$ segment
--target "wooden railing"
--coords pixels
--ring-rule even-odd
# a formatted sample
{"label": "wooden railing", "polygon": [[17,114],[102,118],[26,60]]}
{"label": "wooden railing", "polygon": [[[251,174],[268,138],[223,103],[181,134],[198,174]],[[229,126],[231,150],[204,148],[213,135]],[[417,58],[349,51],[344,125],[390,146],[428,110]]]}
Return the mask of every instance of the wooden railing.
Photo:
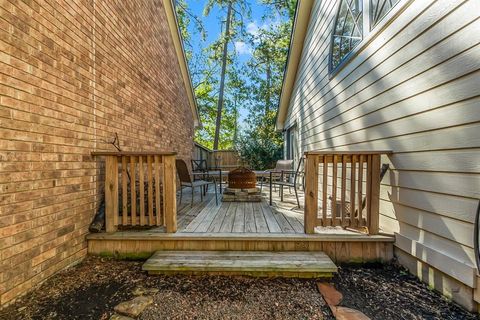
{"label": "wooden railing", "polygon": [[176,178],[175,153],[155,152],[93,152],[92,156],[105,156],[105,224],[107,233],[116,231],[118,226],[166,226],[166,232],[176,232],[177,227],[176,216]]}
{"label": "wooden railing", "polygon": [[392,153],[388,151],[311,151],[305,153],[305,221],[304,225],[306,233],[314,233],[315,226],[337,226],[358,228],[363,226],[368,229],[369,234],[379,234],[379,204],[380,182],[380,163],[381,155]]}

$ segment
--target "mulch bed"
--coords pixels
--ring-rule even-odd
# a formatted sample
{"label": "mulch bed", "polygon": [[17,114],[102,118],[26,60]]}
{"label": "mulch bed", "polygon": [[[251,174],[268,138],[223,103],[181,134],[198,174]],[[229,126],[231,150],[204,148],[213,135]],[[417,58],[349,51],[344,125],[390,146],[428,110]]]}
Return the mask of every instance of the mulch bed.
{"label": "mulch bed", "polygon": [[343,266],[334,278],[334,284],[337,290],[343,294],[343,300],[340,305],[356,309],[361,311],[372,319],[446,319],[458,320],[463,319],[480,319],[477,315],[468,312],[431,289],[402,267],[394,265],[378,265],[365,266]]}
{"label": "mulch bed", "polygon": [[[80,264],[56,275],[47,281],[43,285],[0,312],[0,319],[108,319],[113,313],[114,306],[123,301],[133,298],[132,290],[140,285],[146,288],[158,288],[159,292],[154,295],[154,303],[145,310],[139,319],[332,319],[332,314],[317,290],[315,280],[233,277],[149,276],[141,270],[142,262],[112,260],[98,257],[88,257]],[[403,269],[393,265],[357,266],[343,266],[333,280],[335,287],[345,296],[341,305],[359,310],[374,319],[480,319],[477,315],[471,314],[430,289]]]}
{"label": "mulch bed", "polygon": [[47,281],[43,285],[0,312],[0,319],[110,319],[114,306],[123,301],[133,298],[132,290],[138,286],[149,288],[158,288],[159,292],[154,295],[154,303],[145,310],[140,319],[322,319],[331,319],[330,311],[318,292],[315,280],[285,279],[276,279],[235,277],[149,276],[141,270],[142,262],[121,261],[95,257],[88,257],[80,264],[56,275]]}

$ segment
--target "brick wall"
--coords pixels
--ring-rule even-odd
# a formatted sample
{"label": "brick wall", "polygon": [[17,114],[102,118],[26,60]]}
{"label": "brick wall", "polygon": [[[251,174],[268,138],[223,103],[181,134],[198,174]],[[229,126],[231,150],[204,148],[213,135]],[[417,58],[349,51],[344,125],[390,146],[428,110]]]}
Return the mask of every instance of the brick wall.
{"label": "brick wall", "polygon": [[193,120],[161,0],[130,1],[60,0],[28,1],[0,0],[0,304],[5,304],[61,269],[81,259],[86,253],[85,235],[102,195],[102,164],[89,156],[92,150],[116,150],[109,143],[117,132],[122,150],[175,150],[182,157],[189,157],[192,152]]}

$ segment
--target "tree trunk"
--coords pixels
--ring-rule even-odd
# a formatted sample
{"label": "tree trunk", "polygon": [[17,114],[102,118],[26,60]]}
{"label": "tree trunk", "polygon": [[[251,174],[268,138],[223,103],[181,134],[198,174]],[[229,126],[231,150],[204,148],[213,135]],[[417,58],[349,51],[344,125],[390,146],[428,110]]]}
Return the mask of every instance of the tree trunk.
{"label": "tree trunk", "polygon": [[269,111],[270,111],[271,99],[271,90],[270,86],[271,78],[271,68],[269,56],[267,56],[266,67],[266,91],[267,89],[266,96],[266,101],[265,112],[265,116],[268,115]]}
{"label": "tree trunk", "polygon": [[225,40],[223,50],[222,64],[220,85],[219,96],[217,107],[217,112],[215,132],[213,149],[216,150],[218,149],[220,132],[223,104],[226,69],[228,49],[229,38],[230,34],[230,29],[232,9],[233,5],[231,1],[228,6],[226,25],[225,34]]}
{"label": "tree trunk", "polygon": [[234,101],[234,113],[235,117],[234,132],[233,143],[235,147],[238,137],[238,118],[237,101],[237,96],[235,96]]}

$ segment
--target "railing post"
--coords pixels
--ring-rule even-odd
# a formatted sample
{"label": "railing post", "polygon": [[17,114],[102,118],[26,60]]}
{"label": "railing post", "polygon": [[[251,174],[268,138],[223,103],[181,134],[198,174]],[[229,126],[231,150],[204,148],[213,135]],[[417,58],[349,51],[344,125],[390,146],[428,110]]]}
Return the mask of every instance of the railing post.
{"label": "railing post", "polygon": [[177,222],[176,215],[177,211],[176,204],[176,174],[175,155],[165,155],[164,158],[164,189],[165,217],[166,231],[169,233],[175,233],[177,230]]}
{"label": "railing post", "polygon": [[105,182],[105,204],[106,232],[114,232],[117,230],[119,209],[118,211],[118,157],[114,155],[112,156],[107,156],[106,159]]}
{"label": "railing post", "polygon": [[311,155],[307,153],[305,161],[305,175],[306,179],[305,184],[305,208],[304,223],[305,233],[310,234],[314,234],[314,229],[317,223],[318,205],[318,155]]}
{"label": "railing post", "polygon": [[381,175],[380,163],[381,155],[375,153],[372,157],[371,166],[372,164],[371,173],[371,181],[370,204],[370,210],[368,218],[369,232],[371,234],[379,234],[379,211],[380,189],[380,173]]}

